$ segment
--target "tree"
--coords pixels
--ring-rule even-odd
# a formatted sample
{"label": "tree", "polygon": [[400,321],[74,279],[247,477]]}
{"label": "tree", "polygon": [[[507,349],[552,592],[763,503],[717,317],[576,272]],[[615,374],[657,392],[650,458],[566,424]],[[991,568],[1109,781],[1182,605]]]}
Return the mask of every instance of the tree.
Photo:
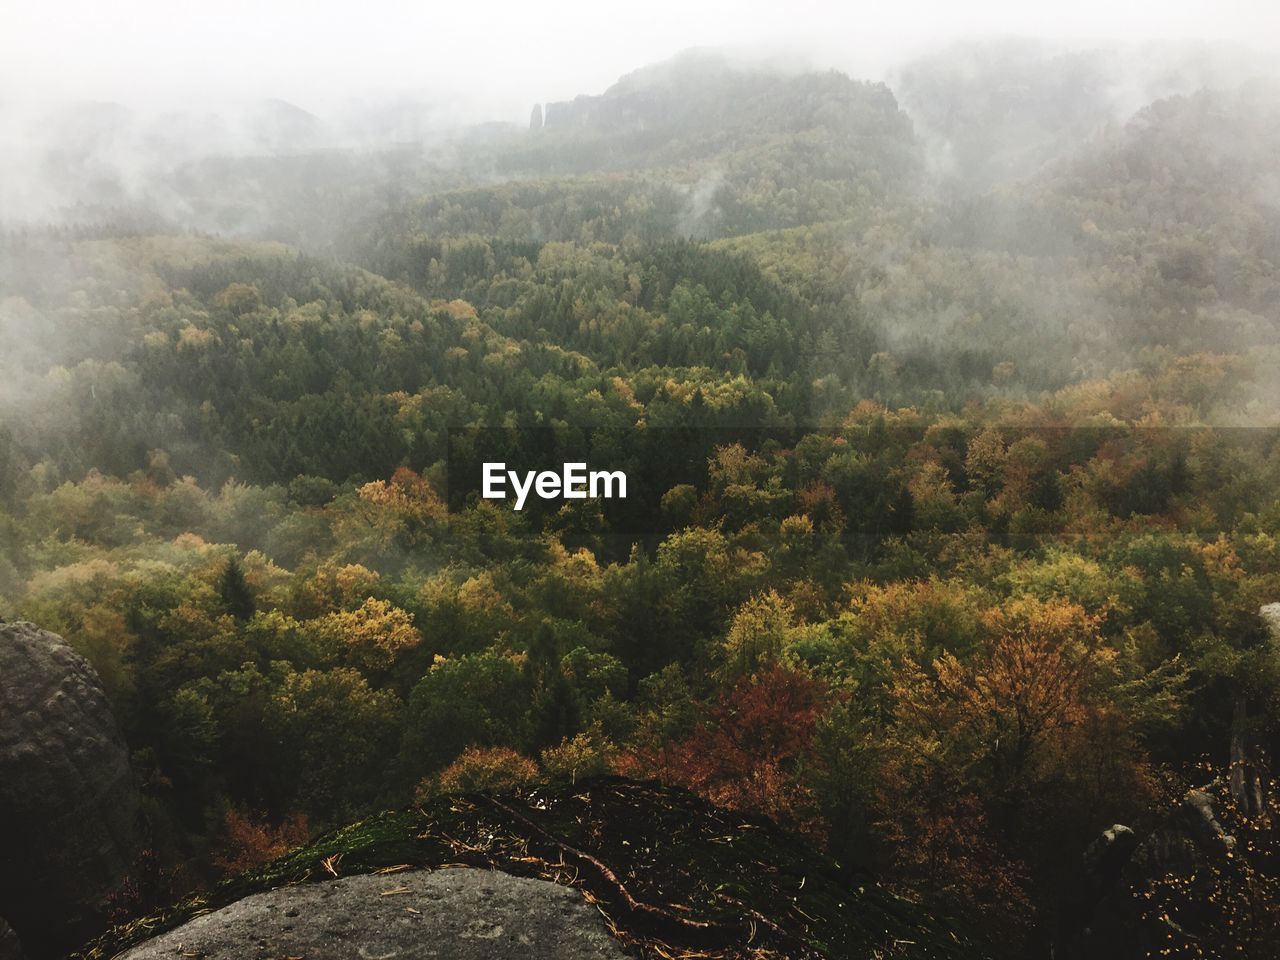
{"label": "tree", "polygon": [[[1101,644],[1098,618],[1072,602],[1019,599],[986,614],[993,639],[966,661],[946,652],[928,668],[904,661],[892,688],[892,721],[887,731],[880,776],[880,823],[897,869],[938,890],[963,898],[970,896],[990,917],[1004,909],[999,904],[1024,900],[1029,892],[1026,877],[1030,865],[1041,878],[1053,873],[1049,865],[1084,847],[1099,820],[1127,820],[1152,803],[1155,779],[1122,714],[1104,696],[1105,665],[1112,655]],[[1040,829],[1043,822],[1055,823],[1052,834]]]}
{"label": "tree", "polygon": [[229,559],[219,579],[217,589],[225,610],[240,622],[246,622],[251,619],[255,611],[255,601],[237,556],[232,555]]}
{"label": "tree", "polygon": [[741,606],[735,614],[725,637],[716,652],[718,674],[724,682],[732,682],[779,665],[787,665],[789,660],[788,644],[794,613],[792,605],[775,591],[769,590],[751,599]]}
{"label": "tree", "polygon": [[469,746],[524,748],[528,732],[529,683],[520,658],[489,652],[448,659],[440,657],[414,688],[409,701],[401,760],[409,775],[416,779],[433,773],[453,761]]}
{"label": "tree", "polygon": [[435,778],[426,778],[418,787],[417,796],[420,801],[433,795],[472,792],[510,792],[535,780],[538,774],[537,764],[508,747],[469,747]]}
{"label": "tree", "polygon": [[821,836],[825,829],[817,810],[815,799],[803,776],[804,763],[829,691],[824,683],[803,672],[775,666],[755,676],[742,677],[703,708],[695,732],[682,740],[650,750],[633,751],[618,758],[617,769],[629,775],[650,776],[691,789],[717,804],[773,818],[803,832]]}
{"label": "tree", "polygon": [[292,806],[323,824],[334,824],[352,819],[390,798],[392,786],[384,775],[396,755],[403,705],[392,692],[374,690],[357,671],[346,666],[325,671],[313,670],[288,674],[267,707],[266,727],[277,738],[280,749],[279,763],[291,772],[296,797]]}
{"label": "tree", "polygon": [[331,613],[320,620],[319,629],[329,642],[332,654],[340,663],[346,661],[367,671],[382,672],[393,666],[404,653],[417,647],[423,640],[413,624],[413,616],[385,600],[369,597],[356,609]]}

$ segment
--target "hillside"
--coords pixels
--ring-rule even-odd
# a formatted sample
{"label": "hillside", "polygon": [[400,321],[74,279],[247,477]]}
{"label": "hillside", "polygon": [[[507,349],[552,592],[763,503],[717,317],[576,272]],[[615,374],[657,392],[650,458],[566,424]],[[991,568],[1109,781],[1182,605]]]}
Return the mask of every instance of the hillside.
{"label": "hillside", "polygon": [[[154,177],[101,147],[134,121],[105,106],[73,145],[104,166],[94,203],[67,206],[0,230],[0,615],[57,631],[98,670],[139,785],[145,850],[118,881],[114,919],[181,918],[286,880],[321,877],[316,865],[341,852],[348,873],[400,864],[489,863],[540,876],[577,856],[579,885],[606,908],[637,910],[590,858],[663,915],[662,930],[610,913],[637,941],[697,952],[672,910],[724,935],[725,957],[767,950],[859,957],[907,940],[930,956],[1048,957],[1268,956],[1278,916],[1274,796],[1265,761],[1279,749],[1280,660],[1262,609],[1280,599],[1279,93],[1229,53],[1130,60],[1122,51],[1012,42],[930,55],[873,84],[839,72],[696,52],[636,70],[601,90],[542,106],[540,122],[443,129],[422,107],[420,140],[337,142],[340,120],[279,102],[262,107],[253,150],[192,142],[178,160],[156,147]],[[481,464],[501,462],[519,477],[580,462],[630,479],[628,497],[482,497]]]}

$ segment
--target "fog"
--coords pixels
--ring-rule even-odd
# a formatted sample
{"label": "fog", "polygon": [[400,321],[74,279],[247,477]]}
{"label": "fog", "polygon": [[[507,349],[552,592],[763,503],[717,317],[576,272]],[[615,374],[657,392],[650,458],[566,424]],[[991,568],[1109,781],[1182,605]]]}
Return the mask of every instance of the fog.
{"label": "fog", "polygon": [[[877,198],[906,217],[915,203],[946,202],[996,188],[977,217],[951,210],[921,230],[962,248],[1071,257],[1077,226],[1027,219],[1026,206],[1007,206],[997,190],[1088,151],[1162,97],[1237,90],[1280,76],[1280,10],[1264,0],[1119,4],[1092,0],[1052,6],[1011,2],[954,3],[916,0],[858,8],[826,2],[681,4],[670,0],[605,9],[584,0],[539,4],[476,3],[439,6],[382,0],[360,4],[229,1],[219,5],[132,0],[108,6],[79,0],[7,5],[0,15],[0,226],[78,225],[129,233],[189,231],[275,241],[383,271],[373,251],[404,228],[421,199],[507,180],[645,170],[660,180],[678,207],[663,231],[702,239],[755,232],[717,221],[724,197],[754,189],[731,179],[734,160],[713,142],[698,144],[703,127],[740,122],[722,110],[672,119],[670,144],[643,131],[666,123],[681,97],[668,88],[655,106],[626,99],[644,83],[710,85],[703,99],[729,103],[735,88],[714,70],[773,77],[836,69],[857,80],[883,82],[906,117],[910,154],[872,162],[920,169],[922,175]],[[972,318],[973,306],[867,305],[899,295],[888,289],[862,296],[888,345],[901,350]],[[1065,328],[1073,315],[1094,318],[1085,339],[1110,338],[1111,308],[1080,284],[1045,298],[1034,290],[1014,296],[1026,329]],[[598,112],[568,109],[587,139],[554,148],[527,133],[531,107],[595,97],[611,89],[624,92]],[[1255,156],[1238,187],[1271,219],[1277,190],[1265,156]],[[44,321],[16,301],[2,308],[11,364]],[[909,276],[915,230],[897,238],[882,228],[869,259]],[[537,241],[577,238],[546,226],[534,204],[494,230]],[[1247,153],[1267,111],[1256,111],[1231,144]],[[778,221],[790,225],[848,216],[822,207]],[[698,74],[698,57],[715,62],[711,75]],[[464,218],[459,232],[486,232]],[[637,202],[652,199],[638,180]],[[635,73],[664,62],[675,69]],[[1077,268],[1064,258],[1061,277]]]}
{"label": "fog", "polygon": [[[940,176],[955,171],[955,131],[939,135],[938,118],[911,101],[911,62],[974,39],[1021,38],[1009,65],[1012,82],[1035,74],[1037,60],[1062,51],[1107,51],[1098,120],[1121,121],[1156,97],[1239,83],[1256,73],[1269,73],[1280,47],[1280,12],[1264,1],[1115,4],[1090,0],[1055,7],[1000,1],[963,5],[925,0],[858,7],[823,2],[682,4],[669,0],[610,8],[579,0],[539,4],[479,3],[444,6],[382,0],[361,4],[278,2],[265,5],[238,0],[216,5],[135,0],[107,5],[78,0],[7,5],[0,15],[0,222],[84,219],[85,209],[145,204],[151,213],[184,226],[234,233],[251,233],[260,223],[203,216],[189,181],[180,187],[167,178],[203,158],[264,156],[332,149],[438,145],[464,125],[493,120],[525,125],[532,104],[600,93],[629,71],[693,48],[714,49],[740,60],[787,70],[836,68],[857,79],[886,80],[911,115]],[[989,55],[985,46],[972,54],[976,66]]]}
{"label": "fog", "polygon": [[12,102],[107,100],[158,110],[246,98],[281,98],[320,114],[341,112],[359,101],[402,99],[450,104],[458,118],[524,119],[530,102],[562,99],[602,89],[626,71],[689,47],[712,46],[791,55],[876,80],[902,61],[957,39],[996,34],[1096,41],[1205,40],[1241,43],[1263,52],[1280,52],[1280,14],[1268,0],[1173,0],[1124,4],[1097,0],[1048,5],[999,0],[956,5],[945,0],[911,0],[889,4],[839,4],[824,0],[681,3],[674,0],[607,6],[585,0],[561,0],[537,4],[498,3],[434,4],[379,0],[362,3],[230,0],[217,4],[131,0],[109,4],[78,0],[25,4],[8,1],[0,17],[0,99]]}

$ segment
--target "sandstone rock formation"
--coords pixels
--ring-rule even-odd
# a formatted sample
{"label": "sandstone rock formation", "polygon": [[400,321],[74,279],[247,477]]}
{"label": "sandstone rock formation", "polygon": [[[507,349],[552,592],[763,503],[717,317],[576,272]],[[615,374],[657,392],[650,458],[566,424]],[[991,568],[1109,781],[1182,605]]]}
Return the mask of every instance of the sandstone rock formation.
{"label": "sandstone rock formation", "polygon": [[[1192,789],[1161,825],[1140,840],[1129,827],[1117,824],[1102,833],[1084,852],[1078,890],[1062,909],[1062,925],[1054,955],[1063,960],[1136,960],[1146,957],[1167,931],[1145,929],[1140,919],[1140,899],[1151,881],[1167,877],[1179,877],[1193,897],[1209,898],[1213,890],[1207,879],[1213,871],[1225,868],[1238,842],[1219,821],[1212,797],[1205,790]],[[1174,918],[1165,917],[1166,926],[1184,934]]]}
{"label": "sandstone rock formation", "polygon": [[293,956],[316,960],[448,958],[452,960],[495,960],[518,957],[526,960],[620,960],[628,956],[606,930],[600,914],[571,887],[484,870],[461,868],[361,876],[283,888],[253,896],[195,919],[125,953],[122,960],[161,960],[181,956],[215,960],[247,960]]}
{"label": "sandstone rock formation", "polygon": [[96,671],[61,638],[27,623],[0,623],[0,914],[9,920],[29,953],[38,956],[74,945],[92,926],[102,900],[123,878],[136,854],[138,800],[126,750]]}
{"label": "sandstone rock formation", "polygon": [[1118,941],[1117,931],[1124,931],[1132,924],[1127,899],[1121,892],[1124,884],[1123,875],[1139,842],[1132,829],[1122,824],[1113,824],[1087,847],[1082,858],[1082,869],[1075,889],[1069,892],[1061,910],[1061,927],[1054,955],[1069,958],[1083,958],[1097,952],[1097,935],[1100,930],[1105,930],[1109,946]]}

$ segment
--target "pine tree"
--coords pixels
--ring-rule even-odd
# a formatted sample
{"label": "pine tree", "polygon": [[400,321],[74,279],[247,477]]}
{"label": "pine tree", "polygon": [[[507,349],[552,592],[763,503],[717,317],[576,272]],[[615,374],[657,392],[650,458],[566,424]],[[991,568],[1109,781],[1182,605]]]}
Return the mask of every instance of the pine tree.
{"label": "pine tree", "polygon": [[248,621],[255,613],[255,601],[237,557],[231,556],[219,580],[218,591],[227,612],[238,621]]}

